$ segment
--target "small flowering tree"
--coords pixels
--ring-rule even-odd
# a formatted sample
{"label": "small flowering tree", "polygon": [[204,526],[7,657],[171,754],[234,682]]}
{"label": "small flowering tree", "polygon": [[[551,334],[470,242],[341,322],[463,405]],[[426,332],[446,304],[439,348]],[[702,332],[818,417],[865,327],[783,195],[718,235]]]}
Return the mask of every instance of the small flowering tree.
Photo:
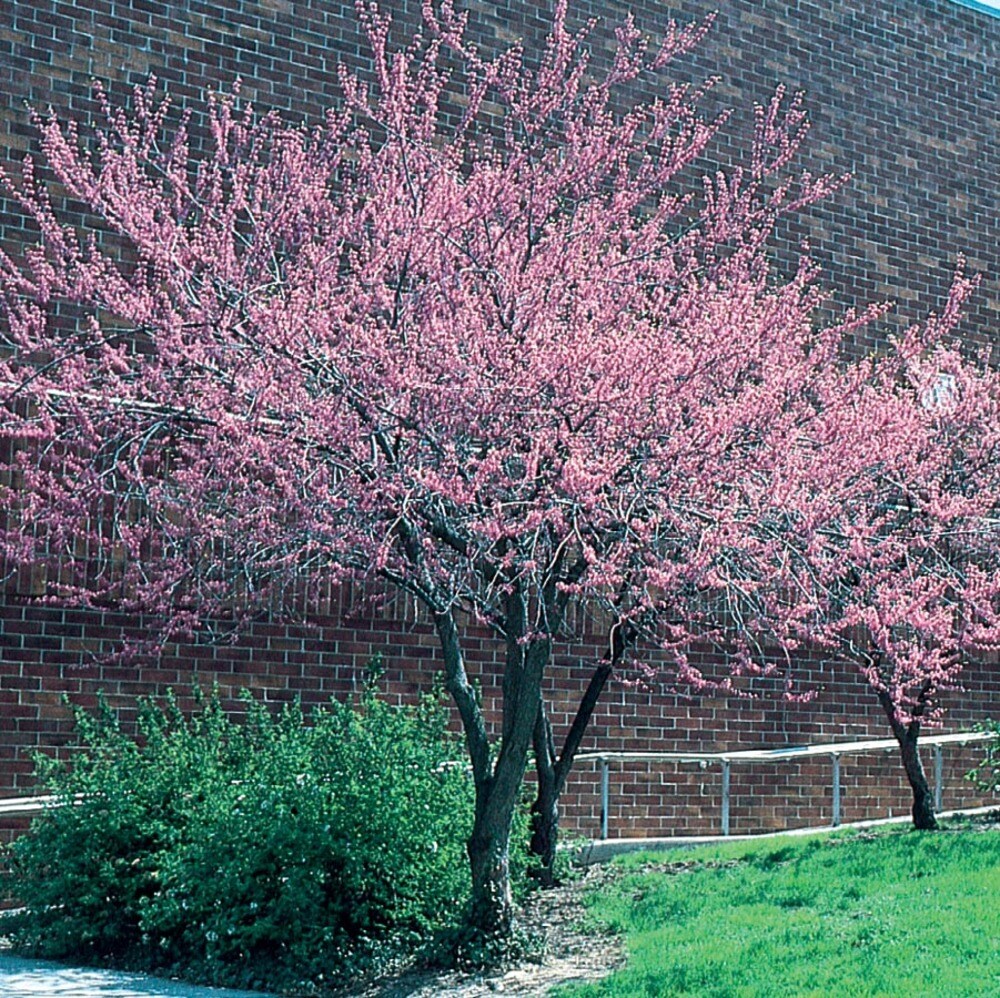
{"label": "small flowering tree", "polygon": [[852,399],[850,410],[824,405],[809,431],[789,453],[787,468],[775,470],[768,481],[770,513],[759,507],[753,523],[766,540],[753,550],[769,559],[748,569],[747,576],[765,583],[752,591],[748,616],[780,638],[786,649],[802,641],[857,669],[876,696],[899,743],[904,769],[913,793],[913,822],[920,830],[936,827],[932,795],[917,751],[922,727],[941,723],[941,693],[960,689],[960,674],[967,657],[998,651],[1000,638],[1000,378],[987,362],[969,362],[949,343],[962,303],[976,285],[959,274],[943,315],[905,333],[891,355],[872,362],[865,384],[846,391],[842,379],[856,372],[836,373],[829,398]]}
{"label": "small flowering tree", "polygon": [[[733,559],[773,571],[746,519],[756,493],[816,417],[820,388],[856,393],[859,373],[835,381],[842,338],[868,315],[816,332],[811,318],[822,299],[808,258],[788,278],[775,271],[767,249],[777,221],[830,192],[838,181],[787,173],[806,126],[798,101],[761,107],[746,168],[707,177],[691,196],[680,194],[682,180],[724,119],[703,120],[695,91],[661,82],[658,100],[621,107],[623,93],[696,43],[705,27],[670,28],[655,50],[626,22],[609,70],[595,72],[561,2],[538,67],[528,68],[518,47],[486,61],[463,38],[464,23],[446,0],[404,51],[388,49],[389,22],[373,6],[358,4],[372,46],[373,81],[341,71],[343,102],[312,130],[292,128],[219,96],[208,100],[208,147],[200,154],[149,85],[123,111],[99,95],[105,123],[88,146],[72,124],[37,119],[45,159],[57,183],[98,220],[88,233],[62,221],[32,161],[10,186],[40,234],[21,262],[2,257],[4,435],[17,452],[8,464],[4,553],[12,563],[51,563],[49,597],[151,608],[182,629],[219,616],[241,621],[275,607],[274,594],[290,582],[311,592],[353,578],[376,578],[416,598],[437,631],[447,685],[462,722],[477,797],[469,851],[475,929],[504,936],[512,925],[507,842],[531,748],[538,761],[537,845],[551,859],[559,792],[601,687],[630,639],[658,646],[682,683],[708,684],[683,656],[689,639],[711,637],[730,624]],[[541,692],[543,676],[575,601],[611,620],[610,642],[561,754],[556,751]],[[500,732],[490,735],[463,656],[462,615],[486,624],[504,646]],[[59,318],[68,305],[81,317],[71,326]],[[761,668],[747,653],[736,671]]]}

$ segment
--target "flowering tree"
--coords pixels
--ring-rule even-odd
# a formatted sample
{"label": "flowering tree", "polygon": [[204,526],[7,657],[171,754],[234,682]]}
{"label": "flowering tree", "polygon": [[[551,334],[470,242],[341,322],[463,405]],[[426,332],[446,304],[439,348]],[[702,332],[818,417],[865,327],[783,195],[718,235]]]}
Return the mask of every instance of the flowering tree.
{"label": "flowering tree", "polygon": [[913,793],[913,821],[917,829],[935,828],[933,800],[917,749],[921,727],[941,722],[941,693],[958,688],[965,659],[1000,649],[1000,379],[987,362],[968,361],[950,343],[961,305],[976,285],[959,273],[943,315],[906,332],[889,356],[872,361],[864,384],[844,385],[865,367],[835,374],[826,389],[829,401],[851,399],[851,406],[821,405],[809,431],[788,454],[787,467],[773,469],[767,484],[769,511],[760,506],[751,520],[763,543],[756,546],[743,576],[761,584],[740,589],[750,627],[778,636],[786,649],[802,641],[857,669],[877,697],[900,747],[903,765]]}
{"label": "flowering tree", "polygon": [[[775,271],[766,249],[778,219],[827,194],[838,181],[787,174],[806,125],[798,101],[758,108],[756,138],[744,169],[706,177],[699,193],[680,195],[680,181],[722,123],[698,115],[698,92],[660,82],[660,99],[621,109],[622,91],[696,43],[705,27],[671,28],[655,51],[627,22],[610,69],[595,73],[560,1],[540,65],[528,69],[517,47],[487,62],[463,38],[464,23],[446,0],[405,51],[389,51],[389,23],[374,6],[358,5],[372,46],[373,83],[342,70],[343,103],[312,130],[291,128],[218,96],[207,104],[210,143],[201,155],[150,87],[137,91],[130,112],[101,99],[105,123],[88,149],[73,125],[38,119],[44,156],[56,181],[100,221],[86,234],[61,221],[31,160],[11,187],[40,233],[22,261],[0,258],[4,308],[4,436],[20,448],[11,461],[3,551],[11,562],[52,562],[51,597],[155,608],[176,628],[275,609],[274,594],[291,581],[309,591],[357,577],[377,578],[417,598],[439,636],[446,681],[463,726],[477,796],[469,849],[475,927],[503,935],[511,926],[507,841],[525,768],[534,745],[540,777],[538,847],[551,855],[558,794],[600,688],[630,638],[663,648],[682,682],[707,684],[683,655],[691,637],[710,638],[731,622],[734,559],[770,570],[762,533],[745,529],[753,491],[817,415],[818,384],[833,386],[841,338],[868,315],[816,332],[810,319],[822,299],[808,258],[787,278]],[[557,755],[542,699],[542,679],[572,602],[598,609],[612,622],[609,645],[563,751]],[[461,615],[486,623],[506,649],[499,737],[490,736],[463,657]],[[462,120],[448,123],[450,94],[461,94]],[[74,325],[55,320],[68,304],[83,317]],[[761,668],[747,653],[736,671]]]}

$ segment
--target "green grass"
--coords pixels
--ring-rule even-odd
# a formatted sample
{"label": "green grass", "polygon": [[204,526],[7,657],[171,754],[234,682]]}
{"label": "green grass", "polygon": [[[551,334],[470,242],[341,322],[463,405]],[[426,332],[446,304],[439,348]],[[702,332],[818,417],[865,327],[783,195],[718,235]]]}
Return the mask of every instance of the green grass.
{"label": "green grass", "polygon": [[627,967],[600,983],[558,992],[562,998],[639,998],[643,996],[695,995],[713,998],[787,996],[1000,996],[1000,832],[970,830],[923,833],[893,829],[874,834],[839,834],[631,856],[619,861],[626,874],[590,898],[588,918],[625,936],[629,953]]}

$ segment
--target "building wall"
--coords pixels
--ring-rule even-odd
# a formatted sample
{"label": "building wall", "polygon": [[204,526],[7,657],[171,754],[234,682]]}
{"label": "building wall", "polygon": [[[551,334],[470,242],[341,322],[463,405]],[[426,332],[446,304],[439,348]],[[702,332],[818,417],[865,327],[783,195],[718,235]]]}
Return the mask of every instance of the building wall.
{"label": "building wall", "polygon": [[[804,90],[814,126],[804,163],[815,171],[852,172],[854,182],[783,232],[778,252],[790,260],[807,237],[838,307],[893,297],[899,308],[858,350],[875,348],[878,338],[940,304],[959,253],[985,278],[963,329],[970,346],[995,342],[1000,308],[997,112],[1000,17],[943,0],[685,0],[681,3],[573,0],[572,19],[601,16],[592,41],[596,59],[605,57],[612,27],[631,6],[641,28],[658,33],[671,15],[687,21],[718,9],[716,24],[701,48],[673,68],[677,79],[721,78],[705,110],[732,105],[739,111],[714,146],[714,160],[732,165],[744,156],[751,103],[766,100],[777,83]],[[242,77],[244,98],[299,119],[313,119],[336,97],[336,62],[363,64],[363,45],[350,2],[307,0],[0,0],[0,164],[11,171],[35,145],[24,104],[82,117],[92,112],[90,81],[99,77],[116,96],[154,73],[179,106]],[[0,599],[0,794],[29,791],[32,748],[64,752],[69,735],[63,692],[87,703],[104,687],[127,714],[138,693],[217,682],[229,698],[245,685],[275,703],[299,694],[309,703],[348,692],[361,682],[371,653],[384,652],[393,696],[408,697],[426,686],[436,667],[433,635],[409,613],[359,611],[346,596],[337,613],[308,627],[262,624],[234,646],[178,648],[157,662],[122,664],[108,659],[126,633],[142,633],[143,621],[36,604],[10,592]],[[588,737],[585,750],[713,750],[888,734],[876,704],[854,676],[807,661],[800,664],[802,685],[823,688],[813,704],[789,703],[777,697],[692,699],[668,690],[613,682]],[[718,826],[719,772],[692,765],[627,765],[613,777],[611,831],[629,835],[708,831]],[[813,823],[829,818],[828,762],[776,770],[763,767],[734,771],[733,831]],[[530,0],[466,0],[473,38],[489,50],[523,37],[528,51],[539,48],[547,18]],[[844,761],[845,818],[907,805],[895,759],[872,756]],[[605,638],[591,633],[574,649],[561,649],[552,676],[557,726],[565,728]],[[967,675],[968,694],[954,697],[950,725],[963,728],[998,708],[996,662],[973,664]],[[566,796],[568,826],[584,834],[596,833],[599,805],[595,767],[582,765]],[[470,659],[492,706],[496,658],[487,635],[470,632]],[[9,202],[0,200],[0,245],[15,252],[31,237]],[[947,757],[948,803],[969,799],[960,778],[974,755],[952,751]],[[421,4],[397,0],[384,6],[398,14],[400,36],[413,27]]]}
{"label": "building wall", "polygon": [[[814,125],[807,160],[812,169],[853,174],[855,180],[828,204],[813,209],[797,230],[786,234],[791,248],[808,236],[836,300],[847,304],[889,298],[899,301],[899,321],[912,321],[940,302],[959,252],[987,279],[966,325],[970,336],[986,343],[995,332],[1000,301],[1000,227],[996,210],[1000,157],[996,140],[1000,17],[946,0],[633,0],[572,0],[571,19],[601,18],[591,40],[596,59],[606,56],[612,28],[631,8],[641,29],[658,34],[671,16],[687,22],[718,11],[714,28],[697,52],[678,61],[671,76],[695,82],[714,75],[721,79],[705,109],[732,105],[741,111],[714,147],[719,162],[736,162],[744,155],[752,102],[766,101],[777,84],[805,92]],[[0,159],[16,160],[33,145],[25,105],[77,115],[89,114],[91,80],[100,79],[117,95],[154,74],[179,104],[200,100],[208,88],[227,88],[241,76],[244,96],[258,107],[276,107],[293,119],[313,119],[336,98],[336,65],[363,63],[364,44],[350,2],[327,0],[1,0],[0,5]],[[541,47],[549,5],[523,0],[466,0],[472,38],[490,51],[522,38],[529,52]],[[415,0],[392,0],[383,6],[397,16],[401,38],[416,23],[421,5]],[[2,237],[15,243],[22,236],[8,205],[0,204]]]}
{"label": "building wall", "polygon": [[[33,785],[31,754],[36,748],[67,758],[74,741],[64,695],[83,706],[95,706],[99,690],[127,721],[134,717],[137,697],[175,689],[189,706],[191,686],[216,687],[230,711],[241,712],[240,691],[245,688],[275,707],[299,696],[307,706],[346,696],[364,687],[373,655],[383,654],[383,687],[395,702],[411,701],[441,674],[435,633],[418,615],[390,607],[377,611],[345,594],[336,614],[311,626],[261,622],[235,644],[171,646],[157,660],[117,661],[114,654],[124,641],[142,638],[155,623],[118,614],[24,604],[12,599],[0,605],[0,797],[30,794]],[[789,701],[765,683],[746,689],[747,696],[694,696],[657,679],[639,686],[625,674],[610,683],[586,736],[581,752],[705,752],[891,737],[875,697],[851,670],[807,658],[795,664],[796,690],[816,693],[813,702]],[[708,834],[720,830],[721,771],[696,763],[614,763],[611,768],[610,832],[622,836]],[[732,775],[732,831],[736,833],[827,823],[831,817],[831,762],[824,760],[734,767]],[[844,821],[907,811],[911,802],[896,752],[880,752],[842,759]],[[559,735],[566,731],[604,644],[605,636],[582,621],[579,640],[557,648],[548,680],[553,722]],[[965,692],[951,695],[947,730],[967,730],[984,717],[1000,715],[996,662],[970,664],[963,677]],[[600,829],[599,773],[595,762],[580,762],[570,780],[564,803],[564,827],[569,834],[597,837]],[[469,627],[466,636],[467,668],[481,688],[488,721],[495,727],[499,724],[498,669],[504,652],[485,632]],[[976,748],[947,748],[945,756],[945,803],[949,808],[981,803],[963,776],[982,755]],[[707,652],[698,666],[713,669]]]}

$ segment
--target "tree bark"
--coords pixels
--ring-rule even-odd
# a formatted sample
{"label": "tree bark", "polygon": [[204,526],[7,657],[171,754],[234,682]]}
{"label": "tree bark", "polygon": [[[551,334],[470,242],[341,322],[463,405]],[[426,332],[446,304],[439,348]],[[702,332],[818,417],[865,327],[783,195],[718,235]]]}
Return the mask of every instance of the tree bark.
{"label": "tree bark", "polygon": [[516,797],[510,803],[490,798],[487,790],[483,808],[479,808],[477,795],[477,817],[467,846],[472,882],[472,903],[469,924],[473,931],[485,938],[503,940],[510,937],[514,924],[514,913],[510,879],[509,842]]}
{"label": "tree bark", "polygon": [[908,723],[901,722],[896,714],[895,706],[887,693],[879,691],[878,696],[883,709],[888,716],[893,733],[900,747],[901,756],[905,772],[913,794],[912,816],[914,828],[921,830],[934,830],[938,827],[934,811],[934,798],[921,761],[918,748],[918,740],[921,726],[919,718],[914,718]]}
{"label": "tree bark", "polygon": [[451,675],[457,670],[448,668],[449,655],[453,664],[461,661],[456,634],[449,614],[437,622],[445,653],[449,689],[456,695],[472,759],[476,798],[473,830],[467,845],[472,881],[472,905],[468,927],[472,935],[502,944],[510,938],[515,923],[510,880],[509,846],[514,814],[518,804],[540,700],[541,679],[552,649],[549,638],[528,639],[527,600],[516,590],[507,597],[506,618],[507,657],[503,677],[502,741],[493,766],[489,765],[486,749],[485,725],[477,702],[468,696],[463,668],[460,680],[452,684]]}
{"label": "tree bark", "polygon": [[555,886],[555,866],[559,813],[559,792],[557,788],[557,767],[551,726],[546,713],[544,703],[540,703],[533,738],[537,780],[537,794],[531,808],[532,836],[530,842],[530,850],[540,861],[537,878],[544,887]]}
{"label": "tree bark", "polygon": [[481,938],[507,939],[513,929],[513,911],[509,864],[509,842],[512,822],[527,756],[527,737],[521,750],[521,764],[518,772],[516,739],[503,745],[495,765],[491,766],[488,736],[480,705],[466,674],[458,629],[450,611],[435,612],[434,618],[443,653],[447,687],[458,709],[466,739],[475,790],[475,819],[467,847],[472,883],[472,901],[469,924],[470,933]]}

